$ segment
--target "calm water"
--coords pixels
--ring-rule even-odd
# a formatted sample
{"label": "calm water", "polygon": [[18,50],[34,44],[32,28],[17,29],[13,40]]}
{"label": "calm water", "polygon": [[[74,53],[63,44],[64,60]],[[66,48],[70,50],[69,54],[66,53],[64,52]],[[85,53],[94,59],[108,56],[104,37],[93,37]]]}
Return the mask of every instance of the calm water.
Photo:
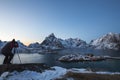
{"label": "calm water", "polygon": [[[107,55],[115,57],[120,57],[120,51],[104,50],[96,50],[86,49],[88,50],[84,49],[67,49],[65,50],[60,50],[54,51],[57,53],[47,53],[37,54],[39,53],[27,54],[25,53],[19,54],[20,58],[23,64],[24,63],[44,63],[50,66],[59,66],[67,68],[86,68],[94,70],[107,71],[116,72],[120,72],[120,60],[109,60],[94,62],[71,62],[69,63],[65,62],[67,63],[60,62],[57,60],[58,58],[66,54],[82,54],[93,53],[95,55]],[[14,56],[13,63],[15,63],[19,64],[20,62],[17,54]],[[0,55],[0,64],[2,64],[4,56],[2,55]]]}

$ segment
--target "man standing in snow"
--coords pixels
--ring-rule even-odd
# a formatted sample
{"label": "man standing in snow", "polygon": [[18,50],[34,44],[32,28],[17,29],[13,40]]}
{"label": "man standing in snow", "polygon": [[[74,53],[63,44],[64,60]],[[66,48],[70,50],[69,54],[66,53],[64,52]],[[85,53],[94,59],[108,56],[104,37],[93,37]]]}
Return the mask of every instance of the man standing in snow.
{"label": "man standing in snow", "polygon": [[14,52],[16,51],[11,52],[13,51],[11,50],[18,47],[18,44],[15,40],[14,38],[12,41],[7,43],[2,49],[1,52],[5,57],[4,62],[3,60],[3,64],[12,64],[10,63],[14,56]]}

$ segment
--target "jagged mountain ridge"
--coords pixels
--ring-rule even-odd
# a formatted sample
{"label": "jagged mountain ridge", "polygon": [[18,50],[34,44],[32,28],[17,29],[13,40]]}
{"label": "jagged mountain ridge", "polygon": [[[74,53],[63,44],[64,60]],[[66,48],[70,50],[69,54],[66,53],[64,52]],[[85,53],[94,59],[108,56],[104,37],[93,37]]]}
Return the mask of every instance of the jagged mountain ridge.
{"label": "jagged mountain ridge", "polygon": [[64,48],[64,47],[61,42],[62,39],[56,38],[54,34],[53,33],[51,34],[47,37],[45,39],[41,44],[42,45],[48,47],[52,49],[52,48],[55,49]]}
{"label": "jagged mountain ridge", "polygon": [[[41,50],[44,49],[57,49],[72,48],[87,48],[91,47],[95,49],[109,49],[116,50],[120,50],[120,34],[118,33],[119,34],[115,33],[109,33],[97,39],[93,40],[88,44],[84,41],[78,38],[72,39],[74,38],[65,39],[65,40],[55,37],[55,36],[53,33],[51,34],[42,41],[44,42],[40,43],[36,42],[37,43],[32,43],[28,46],[25,46],[22,42],[18,41],[17,41],[19,45],[19,48],[18,48],[20,52],[30,52],[34,49],[36,49],[35,51],[39,49]],[[1,41],[0,39],[0,49],[8,42],[6,41]],[[32,48],[32,50],[30,49],[28,48]]]}
{"label": "jagged mountain ridge", "polygon": [[29,44],[28,48],[41,48],[41,45],[37,42]]}
{"label": "jagged mountain ridge", "polygon": [[95,48],[98,49],[109,49],[116,50],[120,50],[120,34],[118,33],[109,33],[97,39],[91,41],[90,44],[91,45]]}
{"label": "jagged mountain ridge", "polygon": [[75,39],[70,38],[68,39],[62,40],[64,39],[56,38],[54,34],[53,33],[51,34],[47,37],[45,39],[41,44],[42,45],[47,46],[51,48],[59,48],[57,49],[62,48],[75,48],[86,47],[87,43],[86,42],[82,40],[77,38]]}
{"label": "jagged mountain ridge", "polygon": [[65,39],[65,40],[58,38],[57,39],[53,33],[51,34],[47,37],[45,39],[40,45],[44,45],[44,47],[47,47],[51,49],[64,48],[87,48],[91,47],[89,48],[100,49],[107,49],[116,50],[120,50],[120,34],[118,33],[119,34],[115,33],[109,33],[105,35],[104,35],[101,37],[94,40],[90,40],[92,41],[88,44],[84,41],[78,38],[72,39],[74,38]]}
{"label": "jagged mountain ridge", "polygon": [[70,39],[66,39],[65,42],[67,42],[67,46],[68,44],[67,48],[71,47],[74,48],[74,47],[83,48],[87,47],[87,43],[84,41],[78,38],[72,39],[74,38],[68,38]]}

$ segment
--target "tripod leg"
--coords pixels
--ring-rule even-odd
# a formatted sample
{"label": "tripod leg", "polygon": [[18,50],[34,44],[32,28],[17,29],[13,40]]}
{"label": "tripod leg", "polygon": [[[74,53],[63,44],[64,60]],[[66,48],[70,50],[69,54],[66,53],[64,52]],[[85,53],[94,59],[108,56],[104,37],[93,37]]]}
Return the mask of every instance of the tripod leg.
{"label": "tripod leg", "polygon": [[22,64],[20,57],[18,53],[18,57],[21,65],[21,62]]}

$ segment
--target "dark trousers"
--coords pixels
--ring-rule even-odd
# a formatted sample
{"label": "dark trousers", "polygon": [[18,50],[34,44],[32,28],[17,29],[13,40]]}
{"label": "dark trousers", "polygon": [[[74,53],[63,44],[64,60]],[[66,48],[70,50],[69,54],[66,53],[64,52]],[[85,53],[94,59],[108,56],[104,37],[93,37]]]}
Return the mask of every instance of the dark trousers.
{"label": "dark trousers", "polygon": [[14,56],[15,55],[11,53],[8,55],[4,55],[5,57],[3,63],[4,64],[12,64],[10,63]]}

